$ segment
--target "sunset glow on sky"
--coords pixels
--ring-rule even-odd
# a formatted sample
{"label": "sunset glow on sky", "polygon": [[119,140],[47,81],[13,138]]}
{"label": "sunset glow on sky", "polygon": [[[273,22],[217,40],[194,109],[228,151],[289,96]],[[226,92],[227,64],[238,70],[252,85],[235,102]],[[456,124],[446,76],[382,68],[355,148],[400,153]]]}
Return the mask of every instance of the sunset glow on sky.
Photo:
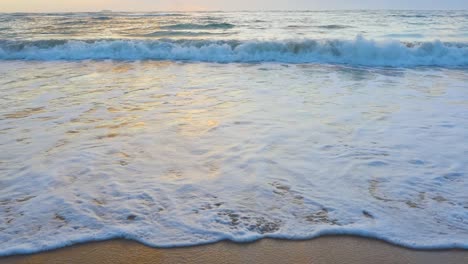
{"label": "sunset glow on sky", "polygon": [[118,11],[165,11],[172,10],[189,11],[212,10],[293,10],[308,9],[312,10],[335,9],[468,9],[468,1],[464,0],[437,0],[433,1],[421,0],[405,1],[407,0],[378,0],[374,1],[370,0],[252,0],[237,0],[235,1],[227,0],[154,0],[60,0],[0,0],[0,12],[45,12],[64,11],[68,12],[77,11],[99,11],[104,9],[108,9]]}

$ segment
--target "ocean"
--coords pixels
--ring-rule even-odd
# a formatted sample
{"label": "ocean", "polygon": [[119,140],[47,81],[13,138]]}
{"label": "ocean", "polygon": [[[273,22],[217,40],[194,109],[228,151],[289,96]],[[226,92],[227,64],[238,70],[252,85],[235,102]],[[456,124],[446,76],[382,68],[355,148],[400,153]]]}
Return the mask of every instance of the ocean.
{"label": "ocean", "polygon": [[38,252],[78,243],[116,238],[132,239],[154,247],[172,247],[204,244],[224,240],[247,242],[267,237],[297,240],[336,234],[372,237],[406,247],[419,249],[468,248],[468,11],[328,11],[87,13],[0,13],[0,256]]}

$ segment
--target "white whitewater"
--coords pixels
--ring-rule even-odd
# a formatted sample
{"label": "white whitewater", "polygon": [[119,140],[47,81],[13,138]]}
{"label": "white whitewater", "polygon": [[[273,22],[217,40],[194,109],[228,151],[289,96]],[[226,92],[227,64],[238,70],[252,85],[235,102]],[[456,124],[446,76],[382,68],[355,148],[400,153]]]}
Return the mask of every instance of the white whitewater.
{"label": "white whitewater", "polygon": [[0,59],[9,60],[87,60],[91,59],[98,60],[106,59],[121,60],[165,60],[226,63],[235,62],[245,62],[249,63],[258,62],[307,63],[330,63],[369,66],[387,66],[398,67],[421,66],[442,66],[453,67],[468,66],[468,45],[461,43],[443,43],[439,41],[416,43],[401,43],[397,41],[384,41],[378,42],[358,36],[355,40],[310,40],[288,41],[228,41],[194,40],[177,41],[159,40],[155,41],[141,40],[116,40],[82,41],[77,40],[63,41],[10,41],[0,42]]}

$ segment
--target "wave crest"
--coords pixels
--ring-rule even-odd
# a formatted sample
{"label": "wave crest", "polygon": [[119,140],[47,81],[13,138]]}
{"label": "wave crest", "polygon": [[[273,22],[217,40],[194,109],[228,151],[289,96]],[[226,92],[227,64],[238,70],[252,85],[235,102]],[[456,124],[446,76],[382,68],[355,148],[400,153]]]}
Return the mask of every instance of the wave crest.
{"label": "wave crest", "polygon": [[301,40],[279,41],[262,41],[168,40],[96,40],[92,41],[78,40],[17,41],[0,40],[0,60],[83,60],[90,59],[99,60],[103,59],[124,60],[168,60],[214,62],[226,63],[235,62],[272,62],[295,63],[321,63],[344,64],[371,66],[390,66],[397,67],[420,66],[468,66],[468,43],[445,43],[440,41],[403,43],[399,41],[379,41],[369,40],[358,36],[355,40]]}

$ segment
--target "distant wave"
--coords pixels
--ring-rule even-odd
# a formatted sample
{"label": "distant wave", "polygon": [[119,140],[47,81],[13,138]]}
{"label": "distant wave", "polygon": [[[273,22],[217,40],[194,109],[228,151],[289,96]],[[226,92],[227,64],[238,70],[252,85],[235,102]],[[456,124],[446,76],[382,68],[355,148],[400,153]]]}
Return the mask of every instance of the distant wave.
{"label": "distant wave", "polygon": [[5,13],[1,15],[7,15],[13,17],[22,17],[27,18],[30,16],[53,16],[74,17],[89,17],[93,18],[97,15],[101,15],[101,17],[123,17],[121,16],[128,17],[187,17],[192,15],[185,13],[160,13],[154,12],[144,13],[132,12],[134,13],[122,12],[112,12],[93,12],[85,13],[87,12],[79,13],[73,13],[75,12],[67,13],[60,12],[56,13],[13,13],[7,14]]}
{"label": "distant wave", "polygon": [[226,35],[226,33],[218,33],[202,31],[203,32],[183,31],[175,31],[169,30],[171,31],[158,31],[146,34],[141,35],[139,36],[148,37],[186,37],[203,36],[222,35]]}
{"label": "distant wave", "polygon": [[31,41],[14,41],[4,40],[0,41],[0,60],[83,60],[90,59],[99,60],[103,59],[124,60],[168,60],[214,62],[226,63],[235,62],[272,62],[295,63],[325,63],[376,66],[408,67],[415,66],[446,66],[451,67],[468,66],[468,43],[448,43],[439,41],[425,42],[376,41],[358,37],[353,40],[300,40],[278,41],[244,41],[186,40],[99,40],[95,41],[65,40]]}
{"label": "distant wave", "polygon": [[409,18],[425,18],[428,16],[424,15],[415,15],[399,14],[395,14],[393,15],[389,15],[394,17]]}
{"label": "distant wave", "polygon": [[62,26],[66,26],[85,25],[91,23],[92,23],[92,21],[80,20],[73,20],[71,21],[66,21],[57,23],[58,25]]}
{"label": "distant wave", "polygon": [[329,29],[340,29],[351,28],[351,26],[343,25],[337,25],[334,24],[330,25],[323,25],[317,26],[318,28]]}
{"label": "distant wave", "polygon": [[235,25],[228,23],[216,23],[202,24],[185,23],[181,24],[177,24],[165,26],[160,27],[166,29],[230,29],[235,27]]}
{"label": "distant wave", "polygon": [[112,18],[113,17],[105,16],[100,16],[96,17],[92,17],[92,19],[97,20],[111,20]]}
{"label": "distant wave", "polygon": [[383,37],[388,38],[423,38],[424,36],[423,34],[419,34],[415,33],[403,34],[403,33],[401,34],[389,34],[383,35]]}
{"label": "distant wave", "polygon": [[191,16],[190,14],[182,13],[115,13],[119,16],[134,17],[186,17]]}

